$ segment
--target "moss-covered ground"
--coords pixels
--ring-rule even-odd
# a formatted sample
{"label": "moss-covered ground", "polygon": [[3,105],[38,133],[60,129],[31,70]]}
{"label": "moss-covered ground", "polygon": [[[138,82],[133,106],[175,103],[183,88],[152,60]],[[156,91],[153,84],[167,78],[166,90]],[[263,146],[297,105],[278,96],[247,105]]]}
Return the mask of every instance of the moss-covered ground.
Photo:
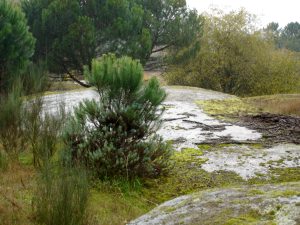
{"label": "moss-covered ground", "polygon": [[[91,215],[91,224],[125,224],[129,221],[145,213],[154,208],[163,202],[179,196],[213,188],[226,187],[231,187],[250,184],[285,183],[300,180],[300,168],[272,169],[270,171],[271,179],[266,180],[264,177],[257,177],[246,181],[233,172],[223,171],[219,171],[211,173],[205,171],[200,168],[201,164],[206,161],[202,156],[203,152],[224,147],[216,145],[202,145],[197,149],[185,149],[180,152],[175,152],[171,159],[173,163],[168,174],[157,179],[137,180],[133,182],[122,181],[114,182],[98,182],[91,184],[89,207],[89,212]],[[34,224],[34,217],[32,209],[32,198],[35,185],[36,170],[32,167],[32,160],[29,153],[20,155],[19,164],[9,164],[8,168],[1,172],[0,181],[0,218],[1,224],[7,225],[14,224]],[[234,218],[227,223],[229,224],[235,224],[242,221],[247,222],[251,217],[246,216],[239,218]],[[260,193],[251,191],[250,195],[259,195]],[[288,195],[292,194],[288,191],[285,193],[276,193],[278,194]]]}
{"label": "moss-covered ground", "polygon": [[237,119],[237,117],[244,115],[264,113],[268,113],[289,115],[293,115],[300,116],[300,94],[287,94],[285,95],[278,95],[262,96],[241,98],[235,97],[229,98],[222,100],[204,100],[195,102],[208,114],[214,116],[219,119],[232,120]]}
{"label": "moss-covered ground", "polygon": [[[118,225],[125,224],[131,220],[149,211],[165,201],[179,196],[213,188],[230,187],[252,184],[262,184],[277,183],[300,182],[300,167],[279,169],[280,168],[270,168],[270,179],[265,179],[265,176],[258,176],[247,181],[243,180],[240,176],[233,172],[225,171],[219,171],[210,173],[200,168],[201,164],[205,163],[206,159],[202,157],[204,152],[217,150],[227,146],[221,145],[212,145],[204,144],[198,146],[200,149],[184,149],[180,152],[175,152],[172,158],[172,166],[167,174],[161,177],[155,179],[139,180],[132,182],[123,181],[109,182],[98,182],[91,184],[89,206],[89,214],[91,214],[91,219],[89,224],[103,224],[107,225],[114,224]],[[0,171],[0,225],[22,224],[27,225],[35,223],[32,207],[32,198],[34,190],[36,186],[35,182],[37,174],[36,170],[32,167],[32,159],[29,153],[23,153],[19,159],[19,163],[5,163],[5,159],[0,156],[0,164],[5,165]],[[201,105],[207,113],[218,116],[220,118],[227,118],[227,115],[239,115],[245,113],[257,113],[263,111],[254,103],[266,98],[268,102],[270,97],[265,97],[257,99],[253,98],[246,99],[232,98],[224,100],[198,101],[197,103]],[[257,212],[248,212],[236,218],[229,218],[225,224],[254,224],[259,217]],[[284,192],[273,193],[274,195],[281,196],[300,195],[292,191],[287,190]],[[248,195],[259,195],[264,192],[252,190]],[[257,148],[262,148],[261,143],[251,146]],[[222,217],[216,218],[216,220],[222,221]],[[284,99],[281,95],[280,99]]]}

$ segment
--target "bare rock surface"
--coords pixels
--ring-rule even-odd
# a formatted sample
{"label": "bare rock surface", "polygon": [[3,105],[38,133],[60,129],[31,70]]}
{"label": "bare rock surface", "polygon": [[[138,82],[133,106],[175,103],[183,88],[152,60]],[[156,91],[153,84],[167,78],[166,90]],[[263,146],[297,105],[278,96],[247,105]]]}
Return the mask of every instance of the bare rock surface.
{"label": "bare rock surface", "polygon": [[[200,167],[208,172],[224,170],[234,172],[246,180],[264,175],[267,180],[270,169],[275,168],[300,168],[300,145],[297,145],[298,135],[294,130],[287,134],[289,136],[293,135],[293,144],[279,142],[267,147],[253,145],[262,142],[262,133],[267,126],[276,126],[272,123],[267,122],[265,118],[261,120],[266,123],[266,126],[261,123],[252,125],[252,119],[239,124],[223,122],[208,115],[194,102],[198,100],[225,99],[233,96],[199,88],[175,87],[165,87],[168,95],[164,103],[165,112],[163,116],[163,122],[158,133],[166,140],[171,141],[175,150],[180,151],[186,148],[191,148],[204,152],[201,156],[204,160]],[[133,225],[144,224],[201,224],[205,225],[220,224],[265,224],[296,225],[300,224],[300,182],[295,183],[273,184],[258,186],[245,186],[238,188],[228,188],[204,191],[190,195],[180,197],[162,204],[147,214],[129,223]],[[45,96],[45,111],[55,112],[60,104],[64,102],[68,111],[72,112],[74,106],[78,105],[83,99],[98,99],[97,93],[93,90],[75,91]],[[204,144],[217,145],[221,143],[231,143],[206,150],[200,149],[199,145]],[[282,123],[279,127],[284,126],[284,120],[280,118]],[[295,124],[297,133],[299,127]],[[253,119],[260,120],[261,116]],[[277,135],[276,132],[269,135]]]}
{"label": "bare rock surface", "polygon": [[148,213],[129,223],[129,225],[153,225],[162,224],[166,225],[187,224],[211,225],[218,224],[259,224],[297,225],[300,224],[300,182],[296,183],[278,184],[258,186],[245,186],[237,188],[233,188],[210,190],[180,197],[164,203]]}
{"label": "bare rock surface", "polygon": [[203,158],[208,159],[205,163],[200,167],[208,172],[220,171],[221,170],[231,171],[236,173],[246,180],[253,178],[257,176],[264,177],[265,179],[269,179],[268,175],[271,168],[295,168],[300,166],[300,145],[290,144],[281,144],[273,147],[265,148],[257,148],[245,145],[239,146],[233,145],[220,148],[214,151],[208,151],[203,154]]}
{"label": "bare rock surface", "polygon": [[[202,165],[202,169],[211,172],[221,170],[233,171],[245,179],[253,178],[259,174],[267,175],[270,167],[287,168],[300,166],[300,146],[296,145],[280,144],[274,147],[258,149],[252,146],[247,145],[259,142],[262,136],[261,134],[253,129],[230,123],[226,123],[218,120],[206,114],[194,101],[200,100],[221,99],[231,98],[231,95],[199,88],[195,88],[175,86],[167,86],[165,89],[168,95],[164,103],[165,111],[163,115],[163,122],[158,132],[164,139],[172,142],[175,150],[180,151],[185,148],[191,148],[198,149],[198,145],[204,143],[209,143],[213,144],[225,142],[238,144],[222,148],[218,151],[205,152],[203,156],[207,161]],[[67,110],[71,112],[74,106],[77,106],[83,99],[97,99],[97,94],[94,90],[88,89],[89,90],[67,92],[59,94],[49,95],[44,97],[46,110],[55,111],[61,102],[65,102]]]}
{"label": "bare rock surface", "polygon": [[261,138],[261,134],[248,128],[236,125],[222,122],[209,116],[200,109],[198,105],[196,105],[195,101],[200,100],[208,100],[217,99],[219,100],[234,97],[230,95],[214,91],[199,88],[174,86],[165,87],[168,94],[166,101],[163,103],[166,109],[163,118],[164,122],[159,132],[163,136],[165,140],[171,140],[173,143],[176,150],[180,150],[184,148],[197,148],[197,145],[201,143],[210,141],[216,143],[216,142],[227,138],[233,142],[239,142],[239,143],[255,141]]}

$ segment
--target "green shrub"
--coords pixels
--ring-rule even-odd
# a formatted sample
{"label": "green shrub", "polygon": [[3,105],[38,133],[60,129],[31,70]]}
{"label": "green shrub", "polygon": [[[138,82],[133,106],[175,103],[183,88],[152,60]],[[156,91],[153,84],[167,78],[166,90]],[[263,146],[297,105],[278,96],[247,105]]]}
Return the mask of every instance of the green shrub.
{"label": "green shrub", "polygon": [[[290,93],[299,91],[300,74],[299,71],[299,60],[289,51],[276,50],[273,43],[263,36],[261,32],[255,29],[255,22],[250,14],[242,10],[242,11],[225,14],[218,12],[217,15],[211,15],[206,18],[204,34],[199,38],[200,46],[196,53],[193,52],[192,57],[184,57],[189,59],[184,60],[171,67],[166,77],[169,84],[197,86],[242,96],[261,95],[280,93]],[[180,59],[191,51],[188,47],[179,52],[177,57]]]}
{"label": "green shrub", "polygon": [[5,0],[0,0],[0,13],[1,17],[0,22],[0,83],[0,92],[6,91],[14,79],[15,75],[18,75],[19,72],[24,69],[34,52],[34,45],[35,41],[33,37],[29,31],[28,32],[27,22],[24,15],[18,7],[14,5],[9,1]]}
{"label": "green shrub", "polygon": [[61,105],[57,113],[53,114],[48,113],[42,110],[44,104],[42,96],[37,96],[27,103],[23,118],[24,136],[32,152],[33,156],[33,162],[35,167],[41,167],[49,162],[49,161],[55,153],[59,143],[61,142],[61,132],[66,120],[66,115],[64,105]]}
{"label": "green shrub", "polygon": [[88,185],[87,174],[82,169],[78,168],[61,167],[57,168],[48,166],[45,166],[42,171],[38,180],[37,189],[33,201],[34,208],[36,217],[36,221],[40,224],[47,225],[81,225],[86,224],[87,216],[86,212],[88,196]]}
{"label": "green shrub", "polygon": [[5,152],[9,155],[11,159],[16,160],[19,153],[24,150],[24,143],[22,123],[23,108],[22,105],[23,101],[21,97],[22,93],[21,82],[16,82],[14,86],[11,90],[8,95],[0,95],[0,142]]}
{"label": "green shrub", "polygon": [[70,149],[73,161],[84,162],[86,166],[93,170],[99,178],[123,176],[128,179],[137,176],[153,176],[161,174],[169,164],[168,160],[170,152],[168,147],[156,133],[161,122],[160,117],[162,111],[160,105],[166,95],[164,91],[160,88],[157,79],[151,79],[145,86],[142,81],[143,71],[140,63],[128,57],[123,57],[118,59],[113,55],[106,55],[101,58],[93,60],[92,67],[90,71],[86,69],[85,74],[88,81],[97,88],[99,96],[99,101],[85,101],[76,108],[74,117],[70,120],[65,133],[65,140]]}

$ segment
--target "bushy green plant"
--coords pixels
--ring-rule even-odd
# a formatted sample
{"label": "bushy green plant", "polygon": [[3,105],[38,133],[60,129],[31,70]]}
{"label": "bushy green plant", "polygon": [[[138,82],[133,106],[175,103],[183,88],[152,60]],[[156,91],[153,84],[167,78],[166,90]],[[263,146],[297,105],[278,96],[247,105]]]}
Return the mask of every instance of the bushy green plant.
{"label": "bushy green plant", "polygon": [[58,109],[57,113],[53,114],[48,113],[43,110],[43,106],[44,104],[42,96],[37,96],[37,97],[26,103],[26,108],[24,111],[23,121],[24,129],[24,136],[32,152],[33,156],[33,162],[35,167],[40,167],[48,163],[51,158],[55,153],[59,142],[61,142],[61,132],[64,125],[66,119],[66,115],[64,105],[61,105]]}
{"label": "bushy green plant", "polygon": [[49,166],[44,167],[38,180],[38,184],[33,201],[37,224],[50,225],[80,225],[87,224],[87,210],[86,212],[88,196],[88,184],[87,175],[85,171],[79,168],[64,167],[60,166],[58,168]]}
{"label": "bushy green plant", "polygon": [[156,133],[161,122],[160,117],[162,110],[160,106],[166,95],[164,91],[159,86],[157,79],[151,79],[145,86],[142,81],[143,77],[143,70],[140,63],[128,57],[117,58],[112,54],[93,60],[91,70],[86,69],[85,74],[88,81],[98,89],[99,101],[85,101],[79,105],[75,110],[75,114],[68,125],[65,134],[65,139],[70,149],[73,161],[82,162],[88,167],[92,169],[99,178],[122,176],[127,178],[131,178],[137,176],[153,176],[161,174],[169,163],[168,159],[170,154],[169,148]]}
{"label": "bushy green plant", "polygon": [[18,155],[24,148],[24,142],[22,124],[22,119],[23,109],[22,105],[23,101],[21,97],[22,93],[21,82],[16,82],[10,92],[6,95],[0,95],[0,143],[3,147],[4,151],[12,158],[10,159],[17,160]]}
{"label": "bushy green plant", "polygon": [[35,41],[33,37],[29,31],[28,32],[27,22],[24,15],[18,7],[14,5],[9,1],[5,0],[1,0],[0,3],[0,64],[0,92],[4,92],[9,86],[12,82],[15,75],[17,75],[23,69],[24,69],[34,52],[34,45]]}
{"label": "bushy green plant", "polygon": [[25,71],[20,76],[22,83],[24,94],[31,95],[28,100],[24,102],[24,106],[22,118],[22,127],[24,131],[24,137],[29,148],[28,148],[33,154],[33,162],[35,167],[40,167],[49,161],[56,151],[57,146],[60,141],[61,131],[65,121],[66,115],[64,105],[60,105],[56,113],[50,113],[45,110],[44,105],[44,100],[43,95],[48,86],[48,72],[44,63],[35,64],[30,64]]}
{"label": "bushy green plant", "polygon": [[[288,51],[284,51],[275,49],[274,44],[259,31],[255,26],[255,21],[253,16],[243,10],[226,14],[220,12],[206,17],[205,24],[204,35],[199,39],[200,43],[200,47],[196,52],[196,54],[192,51],[192,57],[183,57],[189,60],[177,61],[177,65],[172,67],[166,77],[167,81],[171,84],[197,86],[242,96],[282,93],[291,93],[299,90],[299,86],[300,78],[297,59]],[[187,48],[178,53],[177,58],[181,58],[191,52],[191,50]]]}

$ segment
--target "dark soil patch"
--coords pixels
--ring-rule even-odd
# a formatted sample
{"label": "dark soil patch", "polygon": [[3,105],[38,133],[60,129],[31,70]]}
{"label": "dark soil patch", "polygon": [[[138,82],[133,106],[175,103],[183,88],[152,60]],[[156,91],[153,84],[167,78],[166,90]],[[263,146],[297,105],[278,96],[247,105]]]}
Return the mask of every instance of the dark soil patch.
{"label": "dark soil patch", "polygon": [[300,144],[300,117],[283,115],[264,113],[265,114],[253,115],[247,115],[241,117],[241,121],[242,125],[246,126],[252,129],[254,129],[262,133],[264,138],[268,142],[273,143],[289,143]]}

